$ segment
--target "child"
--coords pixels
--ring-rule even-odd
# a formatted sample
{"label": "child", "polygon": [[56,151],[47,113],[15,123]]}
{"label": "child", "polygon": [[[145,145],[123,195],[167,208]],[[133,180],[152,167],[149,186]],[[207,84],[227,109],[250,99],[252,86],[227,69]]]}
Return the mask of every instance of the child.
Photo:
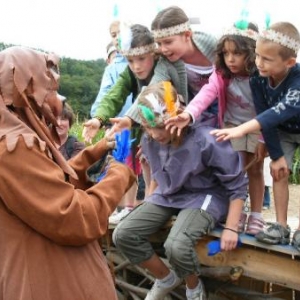
{"label": "child", "polygon": [[[237,126],[251,119],[255,116],[255,110],[249,82],[249,77],[255,70],[255,45],[258,29],[254,24],[248,23],[246,26],[244,21],[238,21],[235,26],[225,31],[218,44],[216,52],[217,54],[215,66],[215,70],[209,79],[209,83],[204,86],[186,108],[184,112],[176,117],[170,118],[167,122],[167,128],[171,127],[172,132],[177,126],[179,130],[200,117],[202,112],[218,97],[219,114],[218,118],[220,127],[232,127]],[[252,164],[255,159],[255,153],[258,145],[259,131],[237,140],[231,140],[233,148],[241,153],[245,166],[250,166],[246,169],[249,180],[249,191],[251,208],[251,212],[247,223],[247,220],[247,215],[243,212],[240,218],[239,231],[252,235],[256,234],[263,229],[264,223],[262,216],[262,206],[264,190],[263,169],[263,159]],[[247,225],[245,230],[246,221]]]}
{"label": "child", "polygon": [[[207,82],[210,75],[213,71],[214,52],[215,52],[217,40],[213,35],[198,31],[192,31],[190,27],[190,22],[188,17],[182,9],[176,6],[171,6],[160,11],[152,22],[151,27],[155,41],[164,57],[171,62],[177,62],[181,61],[184,63],[187,75],[189,96],[186,102],[186,105],[192,99]],[[125,118],[113,120],[119,128],[130,127],[134,121],[139,123],[137,108],[135,102],[130,109],[125,114]],[[202,121],[206,121],[212,125],[216,125],[217,105],[215,101],[202,115]]]}
{"label": "child", "polygon": [[[145,198],[144,202],[123,219],[114,231],[113,238],[115,244],[131,262],[149,270],[157,278],[145,300],[163,299],[165,295],[181,283],[183,277],[187,286],[187,299],[205,299],[205,291],[201,281],[198,277],[200,266],[194,247],[199,239],[213,229],[218,222],[227,218],[221,237],[221,248],[226,251],[235,249],[238,239],[238,221],[247,193],[247,182],[245,178],[240,157],[232,148],[229,143],[217,144],[209,134],[212,127],[196,124],[185,131],[179,137],[165,129],[164,121],[180,111],[180,104],[175,90],[168,81],[147,86],[138,98],[138,105],[143,126],[148,136],[144,136],[142,140],[142,151],[149,163],[151,170],[151,194]],[[151,234],[156,232],[174,215],[178,216],[164,245],[167,257],[174,270],[170,270],[155,253],[148,239]]]}
{"label": "child", "polygon": [[[179,93],[186,99],[187,95],[186,73],[182,62],[175,63],[171,63],[167,60],[161,57],[157,57],[155,53],[155,44],[151,32],[143,25],[136,24],[127,29],[131,31],[126,35],[130,37],[128,41],[124,32],[121,32],[121,44],[130,46],[126,48],[121,47],[123,55],[128,59],[128,66],[120,76],[117,82],[104,97],[96,111],[94,118],[85,123],[83,133],[85,140],[90,141],[95,135],[101,126],[103,126],[108,119],[117,115],[127,96],[132,92],[135,99],[142,88],[152,82],[157,82],[163,80],[170,80],[176,87]],[[147,193],[147,188],[149,185],[147,182],[147,171],[144,172],[145,188],[145,193]],[[115,224],[125,214],[121,214],[120,217],[111,217]],[[135,129],[137,140],[135,146],[139,141],[139,137],[141,130]],[[143,170],[147,170],[147,165],[142,165]],[[133,151],[133,156],[135,156],[136,151]],[[125,210],[128,213],[130,209]]]}
{"label": "child", "polygon": [[58,126],[56,128],[60,141],[60,143],[58,146],[59,151],[60,151],[65,158],[67,160],[79,153],[79,152],[85,148],[85,144],[77,140],[76,136],[69,135],[69,130],[72,126],[75,118],[73,111],[71,107],[68,103],[64,103],[62,113],[61,115],[57,117],[57,122]]}
{"label": "child", "polygon": [[[124,97],[133,92],[133,97],[136,98],[142,87],[154,82],[165,80],[170,80],[176,88],[179,94],[181,94],[186,102],[187,98],[187,91],[186,72],[182,63],[171,63],[163,57],[158,57],[155,52],[156,48],[152,34],[147,27],[139,24],[135,24],[130,27],[131,33],[127,33],[127,36],[131,36],[127,42],[124,37],[123,44],[129,44],[129,49],[121,49],[122,54],[128,59],[128,66],[120,76],[117,82],[104,97],[96,110],[94,117],[85,123],[84,128],[83,135],[86,141],[90,141],[96,134],[100,127],[104,125],[109,119],[117,115],[124,101]],[[121,35],[121,40],[123,39]]]}
{"label": "child", "polygon": [[[300,91],[300,65],[296,63],[297,52],[300,48],[300,36],[298,31],[291,23],[285,22],[274,23],[269,29],[261,32],[256,44],[256,63],[259,74],[250,79],[250,83],[253,94],[255,106],[258,114],[255,118],[235,128],[218,130],[212,131],[212,134],[216,135],[218,140],[224,140],[241,137],[248,133],[258,130],[262,130],[264,140],[272,161],[270,165],[273,179],[273,190],[276,213],[276,222],[256,236],[259,241],[271,244],[287,244],[290,240],[290,230],[287,224],[288,190],[288,177],[292,169],[293,157],[295,151],[300,144],[300,103],[299,99]],[[298,229],[294,234],[293,241],[294,246],[300,251],[300,223]]]}
{"label": "child", "polygon": [[[105,69],[102,77],[101,82],[100,88],[97,96],[91,108],[90,114],[92,118],[95,116],[96,110],[102,100],[107,93],[117,81],[120,75],[125,69],[127,67],[128,63],[125,57],[118,51],[119,47],[118,43],[118,39],[120,31],[120,21],[114,21],[110,24],[109,29],[110,35],[112,39],[112,46],[107,49],[107,54],[109,58],[109,56],[111,51],[115,50],[116,52],[115,56],[113,60]],[[129,109],[132,104],[133,100],[132,98],[132,94],[129,94],[120,111],[117,116],[123,116],[125,112]]]}

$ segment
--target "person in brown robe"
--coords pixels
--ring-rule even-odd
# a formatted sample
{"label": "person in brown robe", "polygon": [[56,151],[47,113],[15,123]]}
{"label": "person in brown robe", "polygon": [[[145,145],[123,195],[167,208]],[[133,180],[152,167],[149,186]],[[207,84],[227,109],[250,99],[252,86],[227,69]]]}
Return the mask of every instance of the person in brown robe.
{"label": "person in brown robe", "polygon": [[59,142],[55,129],[57,125],[56,118],[63,108],[57,93],[59,81],[59,58],[55,55],[20,47],[12,47],[0,52],[0,236],[0,300],[27,300],[31,299],[56,300],[113,300],[117,298],[112,278],[98,241],[107,231],[109,215],[114,211],[122,197],[136,179],[132,171],[126,165],[109,159],[106,168],[106,174],[100,182],[95,184],[89,181],[87,169],[107,154],[114,144],[104,139],[95,144],[87,147],[67,163],[54,144]]}

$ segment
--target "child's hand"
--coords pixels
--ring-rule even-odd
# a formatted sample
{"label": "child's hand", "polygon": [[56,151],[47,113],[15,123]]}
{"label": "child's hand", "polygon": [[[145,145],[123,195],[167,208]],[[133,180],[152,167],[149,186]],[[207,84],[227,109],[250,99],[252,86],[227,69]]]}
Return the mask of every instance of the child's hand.
{"label": "child's hand", "polygon": [[113,125],[111,129],[112,132],[119,132],[123,130],[124,129],[131,129],[132,124],[132,120],[128,117],[119,117],[117,118],[110,118],[109,120]]}
{"label": "child's hand", "polygon": [[100,120],[96,118],[93,118],[84,123],[84,129],[83,127],[82,137],[83,137],[85,142],[91,143],[93,138],[95,137],[98,131],[101,126],[101,124]]}
{"label": "child's hand", "polygon": [[235,127],[233,128],[217,129],[210,131],[210,134],[216,136],[216,140],[219,142],[225,141],[228,140],[235,138],[239,138],[243,137],[244,134],[243,133],[238,127]]}
{"label": "child's hand", "polygon": [[172,117],[168,119],[165,121],[166,129],[171,131],[170,132],[172,135],[177,129],[177,135],[179,136],[181,133],[182,129],[186,127],[191,121],[191,117],[189,113],[185,112],[182,113],[174,117]]}
{"label": "child's hand", "polygon": [[222,251],[229,251],[235,249],[241,242],[239,241],[239,237],[238,233],[235,229],[231,230],[225,227],[222,233],[221,238],[221,243],[220,247]]}
{"label": "child's hand", "polygon": [[288,176],[289,174],[289,169],[285,158],[283,156],[278,159],[274,161],[272,160],[270,164],[271,174],[273,178],[274,181],[278,181],[283,178]]}

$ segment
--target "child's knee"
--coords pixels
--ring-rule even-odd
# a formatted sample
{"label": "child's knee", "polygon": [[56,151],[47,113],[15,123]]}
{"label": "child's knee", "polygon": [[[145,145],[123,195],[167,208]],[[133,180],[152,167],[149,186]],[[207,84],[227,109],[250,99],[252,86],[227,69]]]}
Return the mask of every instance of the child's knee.
{"label": "child's knee", "polygon": [[169,238],[165,241],[164,246],[166,255],[169,261],[175,263],[175,265],[177,261],[180,261],[190,254],[190,250],[189,252],[190,247],[189,244],[191,243],[187,243],[183,241],[170,238]]}
{"label": "child's knee", "polygon": [[115,246],[119,248],[124,242],[128,241],[128,233],[127,231],[122,229],[122,227],[118,226],[114,229],[112,236],[112,240]]}

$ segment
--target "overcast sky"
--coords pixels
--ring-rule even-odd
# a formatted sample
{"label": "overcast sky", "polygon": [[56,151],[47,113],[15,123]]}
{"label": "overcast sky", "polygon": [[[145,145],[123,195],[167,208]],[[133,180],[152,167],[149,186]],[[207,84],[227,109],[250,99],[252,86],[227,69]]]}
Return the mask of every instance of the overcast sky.
{"label": "overcast sky", "polygon": [[238,18],[242,8],[247,5],[251,20],[261,24],[267,11],[271,14],[271,22],[282,21],[290,21],[300,29],[300,21],[298,9],[299,0],[53,0],[49,1],[41,0],[0,0],[1,6],[0,29],[0,42],[15,44],[38,48],[48,51],[53,51],[62,56],[78,59],[88,60],[104,58],[106,46],[110,39],[108,32],[108,26],[114,18],[114,7],[116,3],[119,8],[119,18],[129,20],[133,23],[140,23],[149,27],[158,10],[174,4],[180,6],[191,17],[199,17],[204,29],[217,33],[234,22]]}

